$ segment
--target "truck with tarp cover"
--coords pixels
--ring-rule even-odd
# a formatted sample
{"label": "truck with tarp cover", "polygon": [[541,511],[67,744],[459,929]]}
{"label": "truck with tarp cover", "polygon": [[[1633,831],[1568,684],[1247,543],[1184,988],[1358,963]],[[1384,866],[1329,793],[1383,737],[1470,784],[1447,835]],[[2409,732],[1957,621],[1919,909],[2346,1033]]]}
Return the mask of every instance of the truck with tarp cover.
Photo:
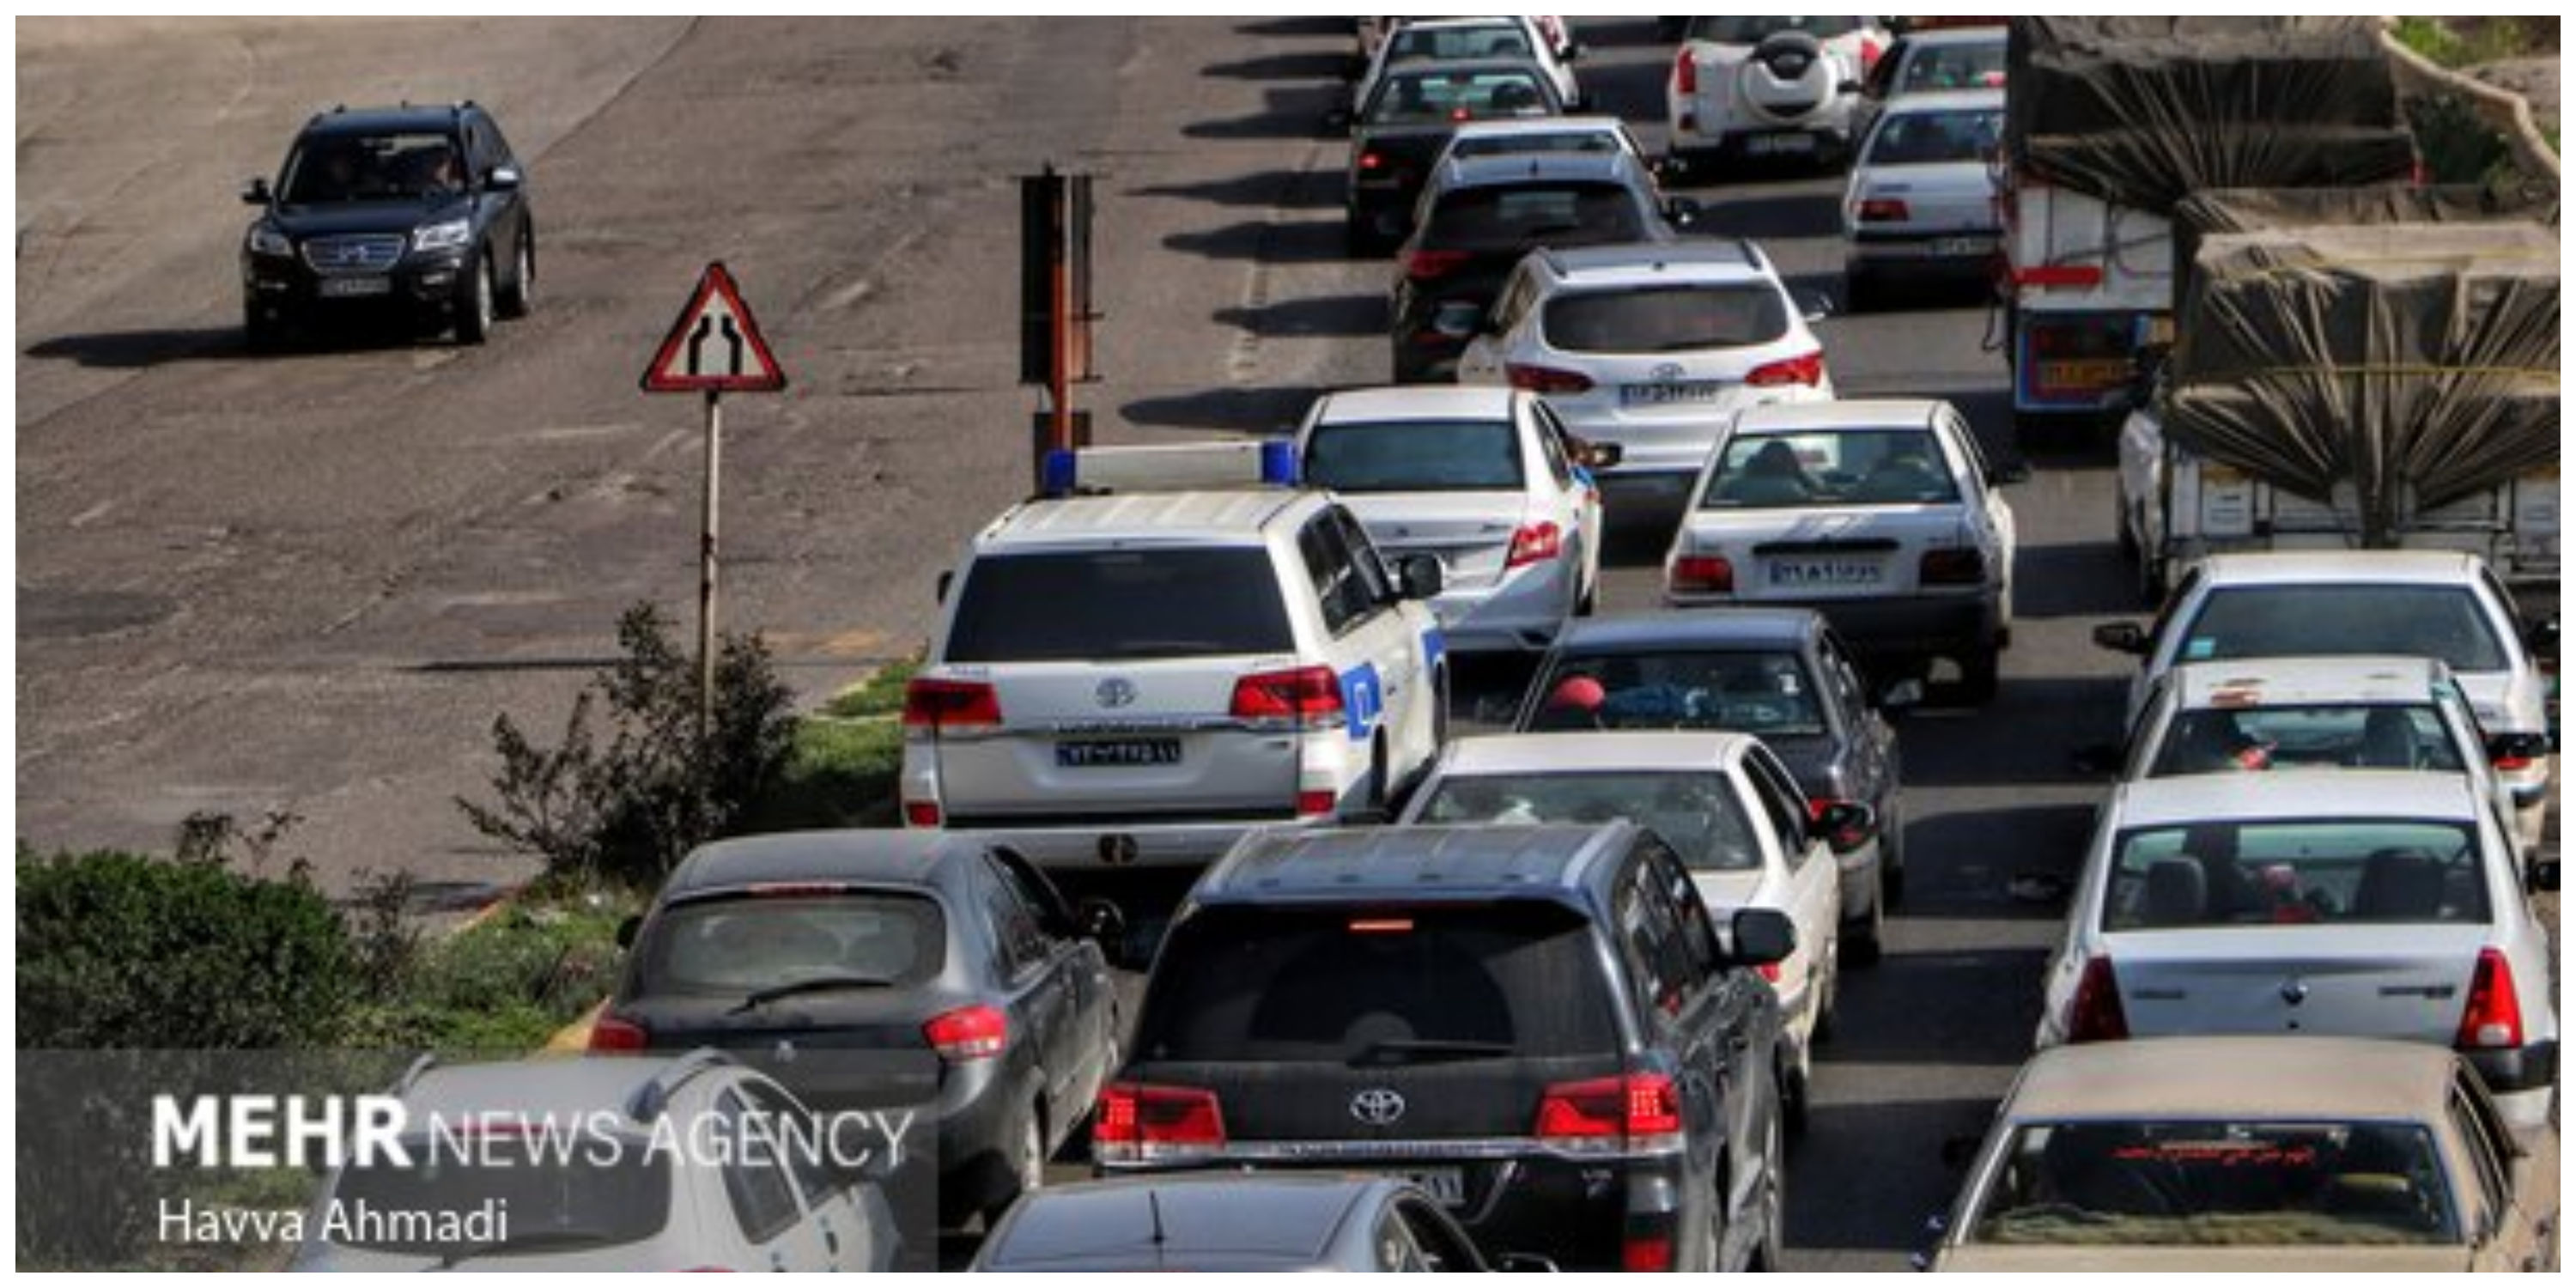
{"label": "truck with tarp cover", "polygon": [[2202,194],[2178,206],[2175,221],[2189,258],[2170,355],[2150,354],[2119,437],[2119,535],[2152,598],[2189,562],[2214,552],[2251,549],[2432,548],[2472,551],[2526,598],[2555,594],[2559,570],[2559,239],[2555,196],[2454,189],[2388,188]]}
{"label": "truck with tarp cover", "polygon": [[2018,17],[2009,26],[2006,132],[1997,161],[2005,230],[1999,343],[2010,365],[2016,420],[2055,418],[2089,423],[2114,410],[2137,349],[2169,340],[2181,271],[2171,214],[2184,199],[2201,190],[2348,187],[2405,181],[2417,161],[2389,60],[2372,19],[2327,17]]}

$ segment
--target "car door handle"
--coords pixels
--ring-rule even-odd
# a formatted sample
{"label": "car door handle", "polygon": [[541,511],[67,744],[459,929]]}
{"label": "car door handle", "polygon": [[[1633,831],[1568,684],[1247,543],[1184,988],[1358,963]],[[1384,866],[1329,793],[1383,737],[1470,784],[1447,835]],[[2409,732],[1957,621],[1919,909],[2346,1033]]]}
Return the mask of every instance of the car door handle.
{"label": "car door handle", "polygon": [[835,1231],[826,1219],[820,1223],[822,1236],[828,1253],[836,1259],[840,1252],[840,1242]]}

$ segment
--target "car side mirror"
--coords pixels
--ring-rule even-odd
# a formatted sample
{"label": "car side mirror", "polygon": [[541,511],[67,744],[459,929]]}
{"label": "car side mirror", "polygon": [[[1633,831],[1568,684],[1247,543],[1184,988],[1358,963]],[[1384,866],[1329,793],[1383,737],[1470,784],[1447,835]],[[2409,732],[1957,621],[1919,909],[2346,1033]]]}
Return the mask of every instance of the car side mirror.
{"label": "car side mirror", "polygon": [[2070,757],[2070,765],[2075,772],[2081,775],[2099,777],[2117,773],[2122,759],[2122,748],[2112,744],[2089,744],[2075,750]]}
{"label": "car side mirror", "polygon": [[615,931],[615,943],[621,949],[628,949],[632,947],[638,935],[642,918],[638,915],[630,915],[619,923]]}
{"label": "car side mirror", "polygon": [[1924,687],[1921,681],[1909,678],[1890,685],[1880,694],[1876,704],[1881,713],[1891,716],[1899,716],[1920,706],[1924,699]]}
{"label": "car side mirror", "polygon": [[1794,925],[1785,914],[1775,909],[1749,908],[1737,910],[1730,923],[1731,958],[1739,966],[1758,966],[1776,963],[1790,956],[1796,949],[1796,934]]}
{"label": "car side mirror", "polygon": [[1827,806],[1816,817],[1815,826],[1835,855],[1848,855],[1856,852],[1869,842],[1877,828],[1877,816],[1872,806],[1857,802],[1837,802]]}
{"label": "car side mirror", "polygon": [[1404,556],[1397,564],[1401,593],[1404,598],[1420,601],[1435,599],[1444,589],[1444,571],[1438,557],[1426,554]]}
{"label": "car side mirror", "polygon": [[504,165],[491,168],[486,177],[486,187],[493,192],[506,192],[518,190],[523,185],[523,175],[517,167]]}
{"label": "car side mirror", "polygon": [[2550,753],[2549,739],[2545,734],[2525,732],[2490,734],[2485,739],[2485,749],[2491,762],[2524,761],[2542,759]]}
{"label": "car side mirror", "polygon": [[1990,467],[1986,473],[1986,481],[1989,486],[2008,486],[2026,483],[2033,474],[2027,462],[2014,461]]}
{"label": "car side mirror", "polygon": [[1074,920],[1079,937],[1097,944],[1111,966],[1123,965],[1124,947],[1128,926],[1122,910],[1115,902],[1103,898],[1085,898],[1075,909]]}
{"label": "car side mirror", "polygon": [[2091,634],[2095,644],[2105,650],[2141,656],[2148,652],[2148,642],[2143,628],[2134,622],[2115,622],[2098,625]]}
{"label": "car side mirror", "polygon": [[1686,229],[1696,226],[1704,214],[1704,208],[1698,200],[1685,197],[1676,197],[1666,200],[1664,213],[1668,223],[1678,229]]}
{"label": "car side mirror", "polygon": [[1624,461],[1624,446],[1614,443],[1584,442],[1575,453],[1577,463],[1588,469],[1605,470],[1617,467]]}
{"label": "car side mirror", "polygon": [[1805,290],[1798,293],[1796,299],[1804,321],[1812,324],[1824,321],[1832,315],[1832,306],[1830,300],[1820,292]]}
{"label": "car side mirror", "polygon": [[1507,1252],[1496,1258],[1493,1264],[1495,1270],[1507,1273],[1531,1273],[1552,1274],[1560,1272],[1560,1268],[1553,1260],[1536,1254]]}
{"label": "car side mirror", "polygon": [[1321,129],[1327,136],[1346,136],[1351,132],[1354,122],[1353,112],[1347,107],[1334,107],[1326,111],[1321,118]]}
{"label": "car side mirror", "polygon": [[2559,651],[2561,644],[2560,618],[2555,614],[2532,626],[2526,636],[2526,645],[2533,653],[2553,658]]}
{"label": "car side mirror", "polygon": [[247,181],[240,193],[240,198],[244,204],[265,206],[271,203],[273,195],[265,177],[255,177]]}
{"label": "car side mirror", "polygon": [[940,571],[935,582],[935,602],[941,605],[946,604],[954,579],[954,569]]}
{"label": "car side mirror", "polygon": [[2560,889],[2560,861],[2555,859],[2536,860],[2528,866],[2527,879],[2531,893],[2557,893]]}

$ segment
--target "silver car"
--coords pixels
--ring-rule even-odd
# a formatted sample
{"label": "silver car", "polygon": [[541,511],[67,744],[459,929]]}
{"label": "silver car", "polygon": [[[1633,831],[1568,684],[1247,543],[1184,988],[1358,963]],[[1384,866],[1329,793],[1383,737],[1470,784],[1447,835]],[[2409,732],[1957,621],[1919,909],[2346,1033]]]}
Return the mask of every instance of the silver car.
{"label": "silver car", "polygon": [[1992,159],[2003,129],[2004,95],[1999,89],[1910,94],[1889,106],[1863,141],[1842,201],[1847,307],[1857,312],[1880,304],[1899,287],[1932,278],[1977,280],[1990,274],[2000,249],[2001,222]]}
{"label": "silver car", "polygon": [[[2385,1038],[2456,1048],[2474,1062],[2511,1120],[2523,1126],[2547,1121],[2555,1098],[2558,1038],[2547,931],[2534,913],[2513,843],[2484,792],[2461,775],[2367,770],[2293,771],[2157,779],[2119,786],[2101,812],[2061,944],[2047,968],[2038,1047],[2142,1037],[2270,1033]],[[2556,876],[2544,868],[2535,885],[2554,889]]]}

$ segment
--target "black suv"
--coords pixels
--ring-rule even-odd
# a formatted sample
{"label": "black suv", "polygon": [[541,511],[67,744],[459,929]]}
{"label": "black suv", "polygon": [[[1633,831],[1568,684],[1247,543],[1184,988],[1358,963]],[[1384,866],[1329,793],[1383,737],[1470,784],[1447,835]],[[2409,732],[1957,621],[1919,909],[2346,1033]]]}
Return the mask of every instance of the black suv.
{"label": "black suv", "polygon": [[245,331],[253,349],[273,348],[290,327],[356,308],[392,311],[417,323],[452,329],[460,343],[483,343],[497,318],[527,313],[536,276],[536,236],[524,172],[488,111],[466,101],[455,105],[332,110],[308,120],[282,165],[274,190],[262,177],[250,180],[241,197],[264,212],[246,231],[242,254]]}
{"label": "black suv", "polygon": [[1778,1002],[1754,967],[1786,956],[1795,932],[1776,910],[1740,910],[1722,937],[1678,856],[1650,831],[1622,822],[1593,826],[1415,828],[1252,834],[1204,877],[1178,912],[1149,979],[1132,1056],[1102,1097],[1094,1118],[1093,1158],[1108,1173],[1185,1167],[1359,1170],[1403,1175],[1440,1200],[1492,1257],[1535,1254],[1567,1267],[1706,1270],[1778,1265],[1782,1196]]}

